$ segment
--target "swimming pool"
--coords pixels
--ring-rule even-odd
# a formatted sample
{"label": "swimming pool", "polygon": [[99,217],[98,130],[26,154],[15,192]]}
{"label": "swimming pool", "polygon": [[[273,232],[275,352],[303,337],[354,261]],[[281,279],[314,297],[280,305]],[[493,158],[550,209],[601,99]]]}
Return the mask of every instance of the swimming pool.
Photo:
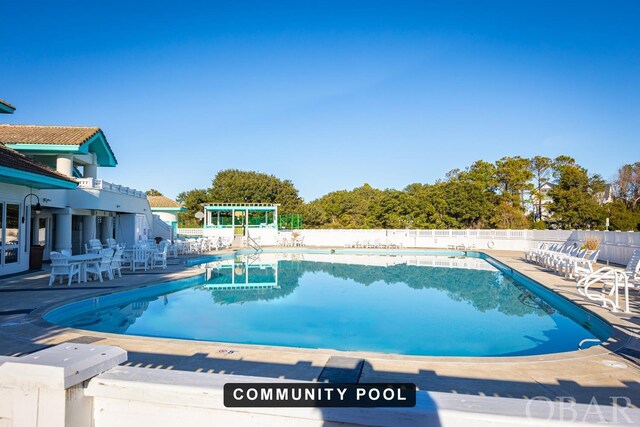
{"label": "swimming pool", "polygon": [[547,289],[517,274],[483,254],[452,254],[402,253],[381,255],[317,251],[242,255],[197,265],[202,273],[196,277],[114,294],[70,304],[48,312],[44,319],[52,323],[87,330],[123,334],[236,343],[436,356],[500,356],[533,355],[576,350],[583,339],[606,340],[611,332],[608,324]]}

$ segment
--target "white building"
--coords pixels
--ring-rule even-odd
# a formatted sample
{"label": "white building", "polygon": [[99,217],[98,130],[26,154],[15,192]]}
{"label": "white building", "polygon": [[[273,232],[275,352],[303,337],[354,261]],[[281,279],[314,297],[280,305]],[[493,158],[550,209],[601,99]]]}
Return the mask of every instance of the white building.
{"label": "white building", "polygon": [[[44,246],[44,259],[48,259],[51,250],[71,250],[74,254],[83,252],[85,243],[94,238],[104,241],[109,237],[130,247],[143,236],[152,237],[153,216],[145,193],[120,185],[113,184],[99,179],[99,170],[103,167],[116,167],[117,160],[102,130],[96,127],[47,126],[26,125],[0,125],[0,144],[3,148],[3,160],[19,154],[21,159],[38,169],[30,172],[38,176],[25,176],[25,166],[12,167],[5,165],[0,176],[0,193],[3,211],[2,236],[12,233],[7,226],[14,223],[16,214],[20,219],[16,240],[21,248],[17,263],[1,261],[0,276],[27,270],[31,244]],[[13,246],[6,246],[3,236],[2,260],[6,259],[5,252],[10,254],[9,259],[13,260]],[[37,201],[41,207],[37,213],[32,208]],[[4,107],[10,104],[2,103]]]}
{"label": "white building", "polygon": [[[178,218],[178,213],[187,211],[177,202],[163,195],[159,195],[157,196],[147,196],[152,213],[158,218],[154,218],[154,237],[160,237],[173,240],[177,236]],[[165,227],[161,224],[158,224],[158,219],[165,224],[170,228]]]}

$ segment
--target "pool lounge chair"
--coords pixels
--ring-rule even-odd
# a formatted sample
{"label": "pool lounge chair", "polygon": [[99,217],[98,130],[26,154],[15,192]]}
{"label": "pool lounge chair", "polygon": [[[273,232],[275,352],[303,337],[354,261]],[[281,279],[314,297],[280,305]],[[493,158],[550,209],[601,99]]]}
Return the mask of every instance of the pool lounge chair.
{"label": "pool lounge chair", "polygon": [[[576,284],[576,288],[579,293],[589,299],[597,302],[601,302],[604,307],[611,305],[612,311],[617,311],[621,308],[619,299],[620,289],[622,289],[625,299],[624,311],[629,313],[629,288],[633,288],[640,285],[638,278],[640,271],[640,250],[634,250],[625,268],[623,269],[612,267],[603,267],[596,271],[579,279]],[[603,284],[600,291],[595,291],[590,288],[597,283]]]}

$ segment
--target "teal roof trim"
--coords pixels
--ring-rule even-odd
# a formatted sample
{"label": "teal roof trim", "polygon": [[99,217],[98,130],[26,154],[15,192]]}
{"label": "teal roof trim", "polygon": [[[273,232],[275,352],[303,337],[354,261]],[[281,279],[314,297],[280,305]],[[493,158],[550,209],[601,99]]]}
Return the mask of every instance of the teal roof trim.
{"label": "teal roof trim", "polygon": [[2,166],[0,166],[0,182],[31,187],[41,189],[73,189],[77,187],[77,183],[51,177],[44,176],[39,174],[19,170]]}
{"label": "teal roof trim", "polygon": [[2,102],[0,102],[0,113],[10,114],[14,113],[15,110],[16,109]]}
{"label": "teal roof trim", "polygon": [[48,144],[35,144],[13,143],[6,143],[5,146],[6,146],[20,152],[29,152],[33,154],[50,154],[54,153],[71,154],[88,154],[88,149],[82,145],[70,145]]}
{"label": "teal roof trim", "polygon": [[81,145],[45,144],[5,143],[6,146],[22,153],[28,152],[32,154],[87,154],[91,152],[95,153],[98,165],[102,167],[114,167],[118,164],[115,156],[108,143],[102,131],[99,131],[88,140]]}

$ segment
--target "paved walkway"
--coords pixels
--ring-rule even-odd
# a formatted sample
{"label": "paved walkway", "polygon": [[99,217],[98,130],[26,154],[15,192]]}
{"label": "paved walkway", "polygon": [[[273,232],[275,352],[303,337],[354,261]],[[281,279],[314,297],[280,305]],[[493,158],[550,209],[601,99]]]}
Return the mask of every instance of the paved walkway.
{"label": "paved walkway", "polygon": [[633,360],[640,348],[637,337],[640,327],[638,299],[633,300],[634,315],[614,315],[584,300],[575,290],[575,283],[544,271],[523,261],[520,253],[491,251],[490,255],[559,293],[585,306],[615,325],[616,335],[608,343],[581,351],[539,356],[491,358],[439,357],[417,357],[371,353],[245,345],[139,337],[76,330],[48,324],[38,316],[46,309],[64,302],[199,274],[199,269],[184,267],[184,258],[170,260],[168,269],[124,274],[124,278],[98,283],[47,286],[49,272],[45,271],[0,279],[0,355],[21,355],[67,341],[121,346],[129,352],[127,365],[157,369],[173,369],[315,381],[324,379],[323,371],[332,357],[346,357],[364,360],[358,365],[360,382],[412,382],[425,390],[466,394],[524,398],[543,396],[554,399],[570,397],[582,403],[589,403],[595,397],[600,404],[611,404],[612,396],[627,396],[636,406],[640,406],[640,370]]}

